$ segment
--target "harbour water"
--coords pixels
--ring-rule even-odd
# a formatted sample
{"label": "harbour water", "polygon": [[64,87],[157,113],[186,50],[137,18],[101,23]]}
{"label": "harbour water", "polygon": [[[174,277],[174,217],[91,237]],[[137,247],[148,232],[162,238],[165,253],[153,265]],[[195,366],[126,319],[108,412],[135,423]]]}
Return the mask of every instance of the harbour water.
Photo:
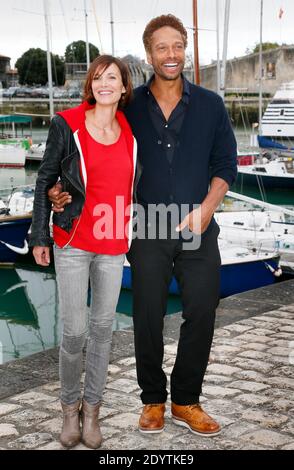
{"label": "harbour water", "polygon": [[[57,346],[59,344],[61,327],[60,323],[57,287],[53,268],[37,268],[30,258],[25,264],[8,265],[0,267],[0,364]],[[122,330],[132,325],[131,308],[132,296],[130,291],[122,290],[120,296],[113,326],[113,330]],[[174,313],[181,310],[180,298],[174,296],[170,296],[168,308],[168,313]]]}
{"label": "harbour water", "polygon": [[[28,256],[23,264],[0,266],[0,364],[6,362],[57,346],[60,338],[60,322],[58,308],[58,297],[54,271],[53,267],[47,268],[37,268],[31,256]],[[0,189],[9,191],[10,188],[21,185],[34,184],[37,176],[38,164],[32,164],[21,169],[0,169]],[[132,325],[131,310],[131,292],[122,290],[117,309],[114,325],[115,330],[124,329]],[[279,190],[265,194],[267,201],[283,205],[294,206],[293,195]],[[168,307],[168,313],[174,313],[181,310],[181,303],[178,297],[170,296]],[[240,150],[247,150],[247,135],[241,131],[236,132]],[[35,131],[34,139],[36,143],[46,139],[47,129],[42,128]],[[243,187],[241,191],[245,194],[260,198],[258,189],[247,188]]]}

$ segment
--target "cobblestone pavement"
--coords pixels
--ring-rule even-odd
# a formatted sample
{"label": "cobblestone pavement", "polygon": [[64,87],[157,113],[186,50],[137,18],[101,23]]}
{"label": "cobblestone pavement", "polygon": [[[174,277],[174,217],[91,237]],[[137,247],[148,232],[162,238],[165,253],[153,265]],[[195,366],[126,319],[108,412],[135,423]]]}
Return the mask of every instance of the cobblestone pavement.
{"label": "cobblestone pavement", "polygon": [[[294,449],[294,303],[223,327],[216,330],[201,401],[205,410],[219,421],[223,429],[221,434],[213,438],[201,437],[194,435],[184,428],[172,423],[169,406],[167,408],[165,429],[162,433],[148,436],[139,433],[137,426],[141,405],[135,370],[135,360],[133,356],[114,358],[109,369],[109,375],[101,413],[101,427],[104,439],[102,449],[112,450],[116,449],[179,450],[222,449]],[[59,392],[59,382],[52,381],[22,393],[4,398],[0,403],[0,449],[63,449],[58,439],[62,421],[58,396]],[[166,373],[170,374],[175,357],[177,344],[173,341],[165,346],[164,366]],[[74,449],[86,449],[81,443]]]}

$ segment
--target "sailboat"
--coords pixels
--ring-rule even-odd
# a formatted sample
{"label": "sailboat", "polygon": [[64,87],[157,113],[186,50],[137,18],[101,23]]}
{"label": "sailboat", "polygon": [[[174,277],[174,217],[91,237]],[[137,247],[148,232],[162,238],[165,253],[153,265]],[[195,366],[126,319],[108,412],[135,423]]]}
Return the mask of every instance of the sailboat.
{"label": "sailboat", "polygon": [[32,214],[34,194],[34,189],[31,187],[12,189],[7,198],[0,198],[0,262],[15,262],[18,256],[27,254],[29,250],[26,238],[32,221]]}
{"label": "sailboat", "polygon": [[[279,256],[276,252],[270,251],[261,253],[251,249],[239,245],[232,245],[225,240],[219,239],[219,248],[221,256],[221,265],[220,272],[221,278],[220,297],[222,298],[239,293],[272,284],[276,281],[276,275],[280,273],[279,264]],[[128,261],[125,261],[123,273],[122,287],[128,289],[132,289],[131,269]],[[177,280],[173,277],[169,287],[169,293],[178,295],[180,292]]]}
{"label": "sailboat", "polygon": [[[294,210],[289,209],[263,202],[253,198],[229,191],[226,196],[235,200],[244,202],[248,205],[242,208],[238,207],[235,211],[233,205],[229,211],[219,211],[215,213],[215,218],[220,227],[220,233],[219,238],[224,240],[233,245],[241,245],[258,253],[274,251],[281,256],[280,263],[283,273],[294,275]],[[257,210],[256,207],[261,207],[261,210]],[[249,203],[251,208],[249,211],[248,204]]]}
{"label": "sailboat", "polygon": [[274,152],[267,153],[256,156],[253,162],[244,163],[244,157],[238,166],[238,174],[237,183],[243,186],[242,184],[258,186],[267,189],[283,189],[294,190],[294,161],[292,157],[282,156]]}

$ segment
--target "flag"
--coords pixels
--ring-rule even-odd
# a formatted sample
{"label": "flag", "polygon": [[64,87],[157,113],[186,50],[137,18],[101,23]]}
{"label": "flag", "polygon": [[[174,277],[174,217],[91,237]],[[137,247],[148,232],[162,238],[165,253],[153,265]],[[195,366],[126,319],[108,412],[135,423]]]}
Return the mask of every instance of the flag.
{"label": "flag", "polygon": [[282,6],[279,10],[278,18],[281,19],[284,12],[284,9],[283,11]]}

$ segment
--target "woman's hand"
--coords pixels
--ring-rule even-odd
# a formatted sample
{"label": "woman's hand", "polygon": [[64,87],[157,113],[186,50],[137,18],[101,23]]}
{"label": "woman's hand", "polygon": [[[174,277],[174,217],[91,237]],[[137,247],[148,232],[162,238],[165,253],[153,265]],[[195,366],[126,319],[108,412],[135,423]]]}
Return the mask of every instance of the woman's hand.
{"label": "woman's hand", "polygon": [[49,266],[50,262],[50,248],[46,246],[35,246],[33,249],[33,255],[37,264],[43,266]]}

